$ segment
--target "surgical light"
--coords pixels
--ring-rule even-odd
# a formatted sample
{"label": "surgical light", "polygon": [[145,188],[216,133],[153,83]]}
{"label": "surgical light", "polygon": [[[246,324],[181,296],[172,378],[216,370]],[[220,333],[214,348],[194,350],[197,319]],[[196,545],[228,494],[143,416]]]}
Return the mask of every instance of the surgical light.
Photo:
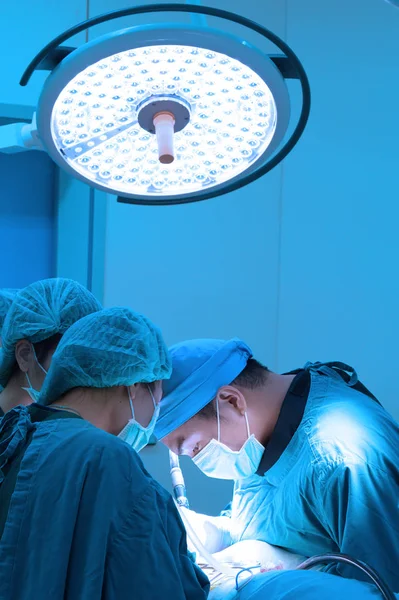
{"label": "surgical light", "polygon": [[[20,84],[25,85],[35,69],[51,69],[40,96],[37,113],[37,127],[31,127],[32,134],[60,167],[94,187],[118,195],[121,201],[143,204],[174,204],[206,199],[237,189],[263,175],[281,161],[297,142],[305,127],[310,107],[310,93],[306,75],[297,57],[283,41],[260,25],[226,11],[194,5],[165,4],[143,6],[117,11],[88,20],[59,36],[37,55],[23,76]],[[243,39],[221,30],[202,26],[169,24],[130,27],[98,38],[75,49],[60,46],[66,39],[96,24],[123,16],[156,12],[187,12],[218,17],[256,31],[279,47],[285,54],[266,55]],[[286,83],[287,78],[300,79],[303,99],[301,114],[294,132],[282,147],[290,122],[290,96]],[[29,144],[24,128],[25,146]]]}
{"label": "surgical light", "polygon": [[[107,188],[122,194],[135,194],[153,196],[195,193],[218,185],[242,173],[273,147],[271,143],[285,133],[288,121],[287,99],[284,95],[284,83],[277,80],[271,84],[274,94],[262,78],[251,68],[223,53],[209,50],[214,37],[207,33],[204,37],[208,49],[184,45],[152,45],[116,53],[81,70],[59,90],[52,77],[44,88],[40,104],[38,124],[41,138],[50,154],[58,163],[62,162],[96,187]],[[156,40],[168,34],[169,40],[184,37],[176,31],[161,29],[146,30],[147,39]],[[283,101],[277,128],[276,97]],[[185,32],[194,38],[197,30],[185,28]],[[138,38],[133,30],[132,39]],[[50,105],[52,116],[48,119]]]}

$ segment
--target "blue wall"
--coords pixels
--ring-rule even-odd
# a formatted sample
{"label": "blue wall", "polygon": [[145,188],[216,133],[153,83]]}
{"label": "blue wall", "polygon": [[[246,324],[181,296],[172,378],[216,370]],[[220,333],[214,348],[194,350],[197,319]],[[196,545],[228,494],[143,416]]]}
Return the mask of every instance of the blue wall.
{"label": "blue wall", "polygon": [[[58,186],[54,179],[55,169],[46,154],[38,152],[29,152],[11,156],[0,153],[0,247],[2,259],[0,270],[0,286],[21,287],[36,279],[55,275],[57,271],[56,246],[56,222]],[[22,73],[37,52],[57,35],[74,24],[85,19],[89,4],[78,0],[62,3],[39,0],[33,2],[26,0],[18,0],[13,2],[2,2],[0,10],[0,55],[2,59],[2,78],[0,88],[0,125],[2,116],[14,116],[31,112],[36,105],[44,81],[47,76],[47,72],[36,72],[27,86],[23,88],[18,84]],[[70,41],[71,45],[84,41],[84,34]],[[74,243],[66,250],[70,254],[74,252]]]}
{"label": "blue wall", "polygon": [[399,116],[399,10],[380,0],[336,0],[332,3],[313,0],[288,0],[287,38],[308,68],[313,94],[313,112],[305,137],[295,153],[285,162],[281,230],[281,254],[277,368],[283,370],[310,360],[340,359],[356,366],[359,374],[394,415],[399,419],[399,395],[397,385],[397,374],[399,327],[399,237],[397,233],[399,218]]}
{"label": "blue wall", "polygon": [[[46,154],[38,152],[29,152],[11,156],[0,153],[0,247],[2,257],[7,256],[7,260],[3,260],[0,269],[0,285],[19,287],[39,278],[57,275],[72,275],[71,270],[57,268],[60,262],[62,267],[66,261],[57,260],[57,216],[58,182],[54,179],[55,169]],[[24,113],[27,106],[30,114],[36,105],[43,83],[47,76],[47,72],[35,72],[27,87],[21,87],[18,83],[23,72],[36,53],[62,31],[83,20],[87,15],[88,3],[80,0],[71,0],[67,3],[49,2],[45,0],[30,1],[18,0],[14,2],[2,2],[0,10],[0,54],[3,58],[2,65],[2,79],[0,89],[0,125],[4,109],[9,117]],[[66,255],[73,255],[76,241],[71,237],[69,246],[63,245]],[[82,34],[68,41],[72,45],[83,42],[86,37]],[[78,254],[74,262],[79,263],[82,257]]]}
{"label": "blue wall", "polygon": [[11,155],[0,153],[0,254],[2,258],[0,269],[0,287],[20,288],[36,280],[54,276],[56,271],[56,259],[55,254],[56,242],[55,219],[55,166],[45,153],[36,151]]}

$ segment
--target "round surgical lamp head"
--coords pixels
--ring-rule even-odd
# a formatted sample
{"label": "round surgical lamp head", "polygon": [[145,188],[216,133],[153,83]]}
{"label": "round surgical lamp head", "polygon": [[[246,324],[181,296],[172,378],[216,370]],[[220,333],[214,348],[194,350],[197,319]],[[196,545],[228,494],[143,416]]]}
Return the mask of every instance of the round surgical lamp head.
{"label": "round surgical lamp head", "polygon": [[285,135],[289,120],[289,95],[283,77],[271,60],[237,38],[216,31],[185,27],[150,27],[123,30],[97,39],[73,52],[52,72],[45,85],[39,101],[37,124],[40,138],[51,157],[64,169],[97,188],[130,197],[167,199],[176,196],[185,197],[222,186],[269,157]]}
{"label": "round surgical lamp head", "polygon": [[[277,62],[242,39],[216,29],[168,24],[133,27],[100,37],[72,51],[56,67],[48,77],[39,100],[37,119],[38,133],[43,146],[58,165],[72,175],[98,189],[115,194],[123,201],[141,204],[170,204],[190,202],[216,196],[238,188],[261,175],[282,159],[275,155],[286,135],[290,119],[290,97],[283,74]],[[215,9],[192,7],[198,12],[224,13]],[[176,10],[191,8],[183,5],[170,5]],[[164,10],[169,5],[159,5],[158,11]]]}

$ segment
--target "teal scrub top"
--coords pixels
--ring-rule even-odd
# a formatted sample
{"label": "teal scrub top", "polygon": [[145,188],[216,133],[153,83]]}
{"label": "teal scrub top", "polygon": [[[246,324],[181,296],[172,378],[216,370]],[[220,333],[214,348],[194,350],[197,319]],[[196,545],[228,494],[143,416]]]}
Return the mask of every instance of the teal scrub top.
{"label": "teal scrub top", "polygon": [[[160,596],[177,600],[206,600],[210,583],[188,556],[184,528],[170,495],[153,480],[132,448],[117,438],[98,429],[80,418],[60,418],[35,420],[27,407],[19,406],[8,412],[0,422],[0,491],[10,476],[14,462],[20,460],[0,541],[0,598],[16,600],[38,599],[43,600],[110,600],[131,599],[159,600]],[[35,410],[53,410],[35,405]]]}
{"label": "teal scrub top", "polygon": [[[335,370],[319,363],[307,367],[311,376],[310,390],[301,424],[278,461],[262,476],[256,475],[236,482],[231,507],[231,533],[233,543],[247,539],[258,539],[304,556],[311,556],[327,552],[346,553],[366,562],[378,571],[395,591],[399,590],[399,426],[379,403],[348,385]],[[360,571],[340,565],[328,567],[328,572],[361,579]]]}

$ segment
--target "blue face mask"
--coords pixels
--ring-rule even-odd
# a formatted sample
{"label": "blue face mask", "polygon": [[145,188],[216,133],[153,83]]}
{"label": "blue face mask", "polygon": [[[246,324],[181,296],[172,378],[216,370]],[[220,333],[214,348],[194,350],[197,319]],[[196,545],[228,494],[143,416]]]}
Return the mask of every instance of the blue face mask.
{"label": "blue face mask", "polygon": [[258,441],[254,435],[250,435],[250,431],[247,414],[245,413],[245,418],[248,438],[239,451],[233,451],[220,441],[220,426],[219,405],[216,401],[218,432],[218,439],[212,439],[192,460],[207,476],[219,479],[236,480],[249,477],[255,473],[258,468],[265,449],[262,444]]}
{"label": "blue face mask", "polygon": [[[22,389],[28,393],[34,403],[38,402],[39,394],[40,396],[40,391],[34,389],[31,383],[29,376],[27,371],[25,375],[28,385],[28,387],[24,387],[20,388]],[[33,344],[32,346],[33,354],[36,362],[45,375],[47,375],[47,371],[44,368],[39,362],[37,358],[35,350]]]}
{"label": "blue face mask", "polygon": [[147,445],[153,433],[159,414],[160,407],[156,403],[154,396],[149,386],[147,387],[152,399],[154,407],[154,413],[148,426],[144,427],[136,421],[134,411],[133,403],[132,401],[130,387],[127,388],[132,415],[132,418],[117,436],[128,444],[137,452],[138,452]]}

